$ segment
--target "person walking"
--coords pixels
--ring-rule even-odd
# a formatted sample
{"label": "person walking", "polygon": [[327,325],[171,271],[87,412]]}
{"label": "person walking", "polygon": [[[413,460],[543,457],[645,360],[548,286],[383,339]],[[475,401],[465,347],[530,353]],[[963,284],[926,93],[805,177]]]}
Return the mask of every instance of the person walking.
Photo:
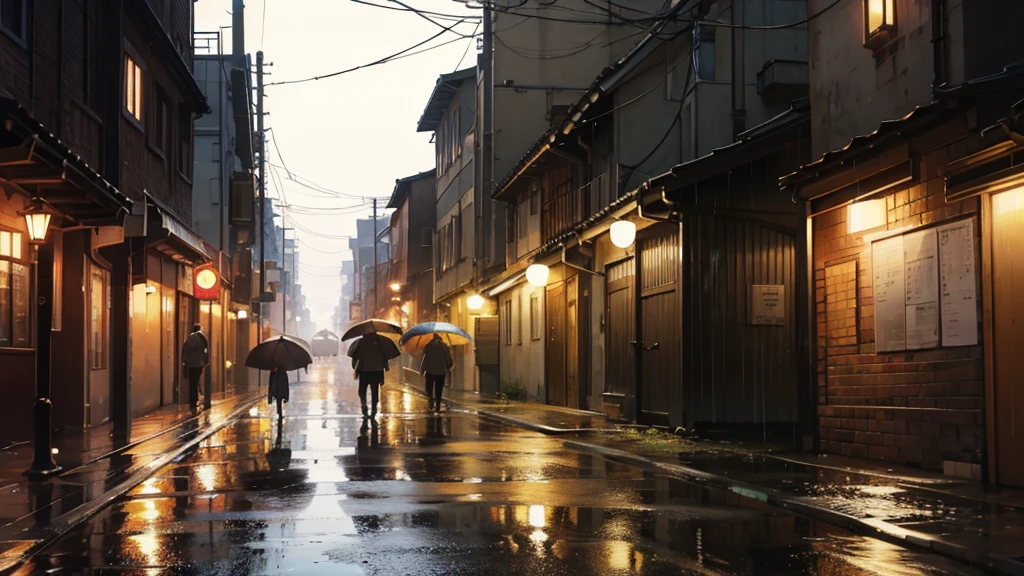
{"label": "person walking", "polygon": [[428,410],[434,412],[440,412],[442,395],[446,375],[451,369],[453,365],[453,358],[449,347],[438,334],[434,334],[433,338],[424,348],[420,369],[420,373],[425,377],[428,400]]}
{"label": "person walking", "polygon": [[273,404],[276,399],[277,407],[277,412],[279,420],[283,420],[283,410],[282,403],[288,403],[290,394],[289,385],[289,379],[287,371],[275,366],[272,370],[269,376],[268,395],[268,404]]}
{"label": "person walking", "polygon": [[186,338],[182,347],[182,361],[188,377],[188,394],[190,410],[194,413],[198,410],[199,394],[199,384],[203,371],[209,364],[209,342],[199,323],[192,326],[192,331]]}
{"label": "person walking", "polygon": [[[364,419],[375,418],[379,399],[379,388],[384,382],[385,373],[388,369],[388,358],[385,352],[384,337],[374,333],[370,333],[363,336],[355,342],[349,352],[352,359],[352,365],[359,383],[358,392],[361,403],[362,414]],[[368,411],[367,402],[367,389],[371,392],[372,407]]]}

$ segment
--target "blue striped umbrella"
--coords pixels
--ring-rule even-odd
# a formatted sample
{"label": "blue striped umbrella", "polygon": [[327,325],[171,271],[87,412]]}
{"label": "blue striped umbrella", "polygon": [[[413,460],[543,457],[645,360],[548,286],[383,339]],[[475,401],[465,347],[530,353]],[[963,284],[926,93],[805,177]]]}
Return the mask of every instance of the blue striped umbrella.
{"label": "blue striped umbrella", "polygon": [[452,324],[443,322],[428,322],[414,326],[404,333],[399,341],[405,351],[412,353],[421,351],[432,340],[434,335],[438,334],[447,342],[449,346],[469,344],[474,340],[467,332]]}

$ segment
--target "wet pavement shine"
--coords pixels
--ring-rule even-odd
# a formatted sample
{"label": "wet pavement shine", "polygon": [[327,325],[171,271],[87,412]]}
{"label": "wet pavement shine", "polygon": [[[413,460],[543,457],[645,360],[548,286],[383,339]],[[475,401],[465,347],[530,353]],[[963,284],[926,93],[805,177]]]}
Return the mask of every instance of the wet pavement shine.
{"label": "wet pavement shine", "polygon": [[564,437],[552,437],[481,418],[471,411],[451,410],[429,416],[424,398],[392,383],[382,390],[382,412],[373,423],[363,421],[350,371],[331,364],[315,364],[299,383],[293,383],[283,423],[265,404],[209,438],[96,515],[42,549],[15,574],[216,574],[381,575],[422,574],[728,574],[915,575],[978,574],[972,569],[939,556],[906,549],[798,516],[737,494],[657,475],[563,447]]}

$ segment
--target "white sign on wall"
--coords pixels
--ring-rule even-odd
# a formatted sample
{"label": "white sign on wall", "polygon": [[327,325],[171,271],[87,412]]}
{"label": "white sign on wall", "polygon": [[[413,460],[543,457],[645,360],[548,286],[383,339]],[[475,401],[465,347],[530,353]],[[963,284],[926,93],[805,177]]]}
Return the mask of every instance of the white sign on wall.
{"label": "white sign on wall", "polygon": [[751,324],[756,325],[784,326],[785,322],[785,285],[752,285]]}
{"label": "white sign on wall", "polygon": [[903,263],[904,252],[902,235],[889,239],[872,243],[872,278],[875,312],[875,325],[876,351],[881,352],[902,350],[906,349],[906,323],[904,282],[905,278]]}
{"label": "white sign on wall", "polygon": [[942,329],[942,345],[947,346],[957,346],[974,345],[978,343],[978,326],[976,295],[975,260],[973,241],[973,220],[967,220],[937,228],[940,257],[940,278]]}
{"label": "white sign on wall", "polygon": [[876,346],[876,352],[929,349],[937,347],[942,346],[965,346],[978,344],[978,329],[975,258],[973,240],[973,220],[966,220],[872,243],[872,273]]}

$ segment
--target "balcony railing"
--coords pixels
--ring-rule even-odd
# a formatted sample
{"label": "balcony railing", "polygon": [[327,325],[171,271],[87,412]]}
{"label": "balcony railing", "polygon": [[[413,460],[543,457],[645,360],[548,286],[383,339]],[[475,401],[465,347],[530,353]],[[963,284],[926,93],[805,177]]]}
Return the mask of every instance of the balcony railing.
{"label": "balcony railing", "polygon": [[542,243],[546,243],[570,231],[592,215],[606,206],[611,199],[604,198],[607,194],[603,193],[602,184],[604,174],[580,187],[575,187],[570,179],[554,189],[550,197],[543,205],[541,227]]}
{"label": "balcony railing", "polygon": [[198,31],[194,33],[194,53],[197,55],[217,55],[221,54],[221,37],[220,33],[216,31],[210,32],[204,32]]}

